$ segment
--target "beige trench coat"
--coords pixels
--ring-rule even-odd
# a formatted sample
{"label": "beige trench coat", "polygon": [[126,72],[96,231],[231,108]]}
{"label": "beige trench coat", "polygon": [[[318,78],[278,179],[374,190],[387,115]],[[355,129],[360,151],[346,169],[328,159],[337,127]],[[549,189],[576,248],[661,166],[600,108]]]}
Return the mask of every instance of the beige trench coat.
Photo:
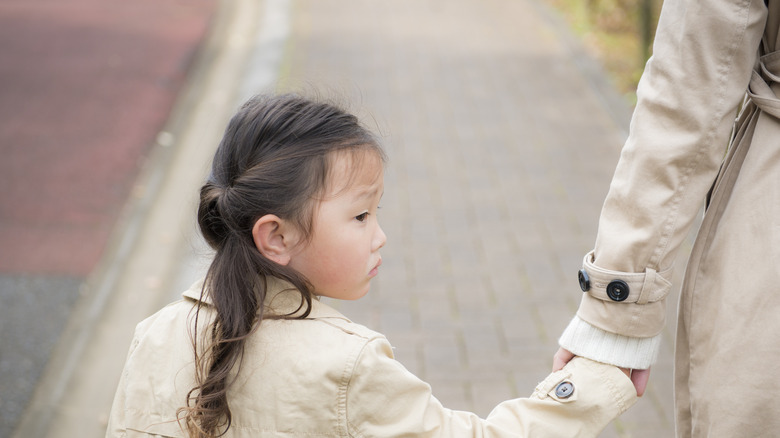
{"label": "beige trench coat", "polygon": [[[706,198],[709,204],[687,268],[680,301],[675,370],[677,425],[679,437],[767,437],[780,435],[780,416],[773,397],[780,389],[774,370],[780,358],[780,135],[780,102],[779,98],[780,55],[777,51],[780,2],[770,0],[768,9],[763,0],[665,0],[651,59],[638,88],[638,101],[628,137],[602,212],[595,249],[584,262],[585,293],[577,316],[561,338],[561,345],[581,355],[637,368],[649,366],[657,350],[664,321],[665,297],[670,288],[671,270],[677,251]],[[627,299],[615,301],[615,280],[622,280]],[[747,96],[728,149],[735,117],[747,90]]]}
{"label": "beige trench coat", "polygon": [[[617,368],[584,359],[580,359],[541,382],[530,398],[510,400],[499,404],[485,420],[472,413],[445,409],[431,393],[431,388],[394,360],[391,346],[382,335],[350,321],[334,309],[315,300],[310,316],[301,320],[265,320],[248,341],[245,358],[235,385],[230,390],[229,399],[234,420],[226,437],[293,436],[310,437],[594,437],[611,421],[635,402],[636,394],[630,380]],[[184,294],[185,299],[168,306],[138,325],[116,395],[106,437],[183,437],[175,415],[193,383],[193,357],[188,330],[201,286],[197,284]],[[279,281],[265,302],[272,313],[283,314],[296,310],[300,301],[298,292],[282,289]],[[213,317],[213,309],[207,304],[201,309],[207,320]]]}

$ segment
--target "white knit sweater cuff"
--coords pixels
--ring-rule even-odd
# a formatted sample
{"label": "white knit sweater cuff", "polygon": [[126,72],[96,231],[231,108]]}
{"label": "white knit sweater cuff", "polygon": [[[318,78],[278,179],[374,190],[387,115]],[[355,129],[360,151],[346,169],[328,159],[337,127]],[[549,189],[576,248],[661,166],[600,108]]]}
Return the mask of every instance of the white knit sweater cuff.
{"label": "white knit sweater cuff", "polygon": [[633,369],[647,369],[656,361],[661,341],[661,334],[648,338],[635,338],[623,336],[605,331],[595,327],[575,316],[559,339],[559,345],[576,355],[585,357],[595,361]]}

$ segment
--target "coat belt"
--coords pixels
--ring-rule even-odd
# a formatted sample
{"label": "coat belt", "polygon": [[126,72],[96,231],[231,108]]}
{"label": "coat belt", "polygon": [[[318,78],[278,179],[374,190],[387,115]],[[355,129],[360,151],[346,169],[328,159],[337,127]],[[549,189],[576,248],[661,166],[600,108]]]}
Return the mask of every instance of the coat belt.
{"label": "coat belt", "polygon": [[767,54],[760,57],[757,68],[753,71],[748,90],[748,94],[757,107],[776,118],[780,119],[780,101],[773,90],[771,85],[776,83],[780,85],[780,50]]}

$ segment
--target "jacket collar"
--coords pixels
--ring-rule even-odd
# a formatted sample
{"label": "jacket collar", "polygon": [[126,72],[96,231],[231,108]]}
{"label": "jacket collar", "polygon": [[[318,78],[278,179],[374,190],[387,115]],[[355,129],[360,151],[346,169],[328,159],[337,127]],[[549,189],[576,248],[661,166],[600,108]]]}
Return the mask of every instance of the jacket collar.
{"label": "jacket collar", "polygon": [[[301,294],[289,282],[273,277],[267,278],[268,290],[263,304],[265,315],[290,315],[291,319],[303,314],[305,310],[305,304],[301,308]],[[312,300],[311,311],[305,319],[332,318],[339,318],[347,321],[351,321],[336,310],[320,301],[317,295]],[[209,289],[202,292],[204,279],[195,282],[190,288],[183,292],[182,296],[191,300],[213,306]]]}

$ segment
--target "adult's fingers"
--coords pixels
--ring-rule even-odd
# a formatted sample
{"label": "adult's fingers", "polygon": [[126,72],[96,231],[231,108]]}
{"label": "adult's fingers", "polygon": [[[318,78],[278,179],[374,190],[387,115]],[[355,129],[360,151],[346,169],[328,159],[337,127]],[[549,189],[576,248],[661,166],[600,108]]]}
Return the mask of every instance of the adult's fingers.
{"label": "adult's fingers", "polygon": [[553,372],[557,371],[561,369],[570,361],[576,356],[569,351],[561,347],[555,354],[553,358]]}
{"label": "adult's fingers", "polygon": [[646,369],[642,370],[638,369],[634,369],[631,373],[631,379],[636,389],[637,394],[640,398],[644,394],[649,380],[650,373],[650,369]]}

